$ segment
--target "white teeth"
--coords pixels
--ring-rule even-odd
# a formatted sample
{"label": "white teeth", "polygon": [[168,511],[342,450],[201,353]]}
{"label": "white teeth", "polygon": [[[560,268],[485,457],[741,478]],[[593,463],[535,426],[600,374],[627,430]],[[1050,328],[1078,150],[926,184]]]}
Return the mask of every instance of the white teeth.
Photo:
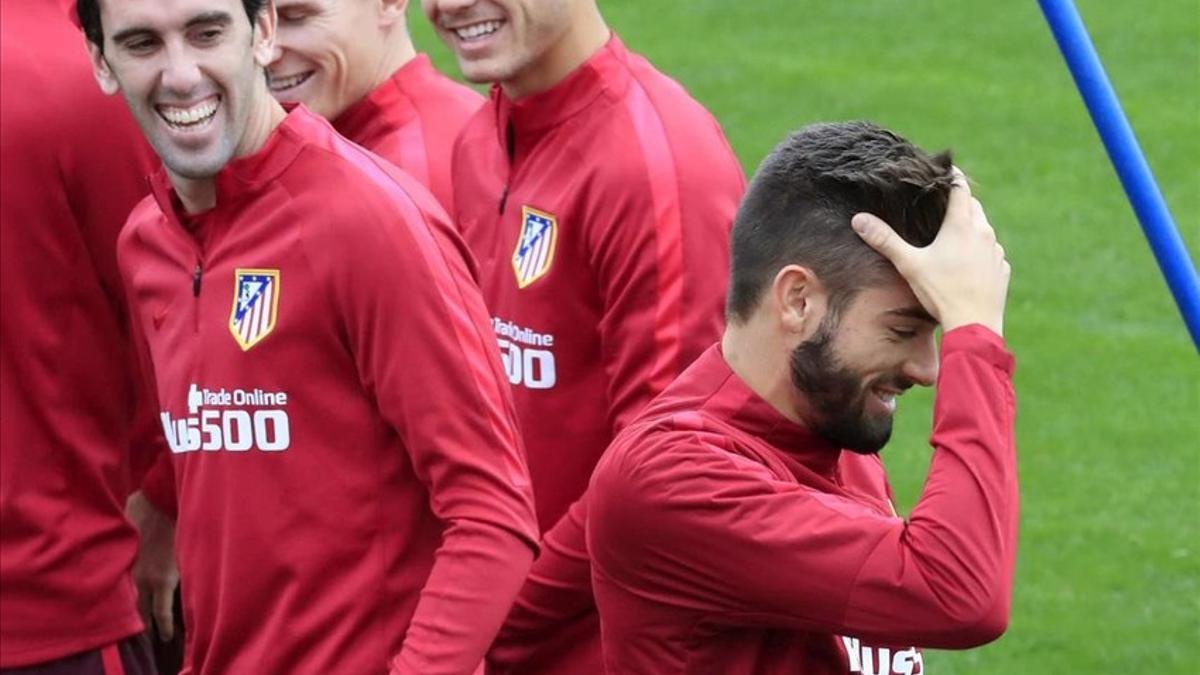
{"label": "white teeth", "polygon": [[456,29],[454,31],[461,40],[470,40],[485,36],[495,32],[501,25],[501,21],[487,21]]}
{"label": "white teeth", "polygon": [[896,408],[896,402],[897,394],[893,392],[886,392],[878,390],[874,390],[875,395],[884,405],[889,411],[894,411]]}
{"label": "white teeth", "polygon": [[312,71],[281,78],[269,77],[269,86],[272,91],[282,91],[297,86],[307,80],[312,75]]}
{"label": "white teeth", "polygon": [[170,124],[183,126],[193,125],[211,118],[216,112],[218,105],[218,99],[212,98],[190,108],[183,108],[164,106],[159,106],[158,111]]}

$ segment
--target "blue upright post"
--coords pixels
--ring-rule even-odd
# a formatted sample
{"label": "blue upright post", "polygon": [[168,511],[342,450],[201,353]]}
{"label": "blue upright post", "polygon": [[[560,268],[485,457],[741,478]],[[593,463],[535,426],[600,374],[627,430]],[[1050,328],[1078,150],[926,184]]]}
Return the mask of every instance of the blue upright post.
{"label": "blue upright post", "polygon": [[1200,281],[1155,180],[1104,70],[1080,16],[1071,0],[1039,0],[1040,5],[1103,142],[1186,324],[1195,346],[1200,351]]}

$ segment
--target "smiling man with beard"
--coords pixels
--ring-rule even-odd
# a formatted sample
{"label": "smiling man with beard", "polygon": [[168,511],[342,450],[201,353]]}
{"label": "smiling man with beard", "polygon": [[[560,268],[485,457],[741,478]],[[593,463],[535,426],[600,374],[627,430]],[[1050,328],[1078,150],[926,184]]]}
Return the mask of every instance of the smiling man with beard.
{"label": "smiling man with beard", "polygon": [[[979,204],[946,153],[933,157],[886,130],[863,122],[811,126],[786,139],[761,165],[735,218],[727,332],[616,439],[600,462],[588,491],[587,539],[607,672],[625,674],[924,673],[921,647],[966,648],[994,640],[1007,626],[1015,558],[1018,506],[1011,357],[1001,336],[1010,267]],[[932,441],[934,453],[924,492],[908,520],[896,516],[879,453],[889,438],[898,396],[910,386],[937,382]],[[944,329],[939,355],[935,331]]]}
{"label": "smiling man with beard", "polygon": [[268,92],[264,69],[274,52],[275,8],[258,0],[78,0],[95,74],[104,92],[120,92],[165,167],[151,179],[152,194],[135,207],[118,241],[119,266],[131,301],[134,331],[151,363],[163,435],[171,452],[178,498],[177,545],[187,637],[184,673],[474,673],[515,596],[536,549],[533,505],[510,397],[478,288],[473,284],[464,245],[430,193],[408,175],[346,139],[301,105],[286,111]]}

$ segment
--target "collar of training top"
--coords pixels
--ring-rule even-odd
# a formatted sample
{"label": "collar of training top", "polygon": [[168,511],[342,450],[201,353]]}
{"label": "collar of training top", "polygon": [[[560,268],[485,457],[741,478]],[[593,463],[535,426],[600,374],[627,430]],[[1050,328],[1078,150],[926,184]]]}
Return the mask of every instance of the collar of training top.
{"label": "collar of training top", "polygon": [[437,74],[428,55],[419,53],[398,69],[387,79],[364,97],[347,108],[332,123],[334,128],[345,137],[352,139],[361,139],[367,129],[395,128],[403,125],[417,115],[415,106],[396,104],[419,92],[429,79]]}
{"label": "collar of training top", "polygon": [[761,439],[792,460],[798,462],[808,469],[828,479],[835,475],[841,449],[803,426],[788,419],[749,387],[730,367],[717,343],[704,352],[668,390],[676,389],[676,396],[689,397],[689,389],[695,388],[700,395],[708,394],[699,407],[701,411],[718,418],[750,435]]}
{"label": "collar of training top", "polygon": [[[227,208],[253,196],[273,181],[289,166],[305,145],[307,139],[323,127],[330,132],[328,122],[314,114],[301,104],[283,104],[289,114],[272,132],[261,149],[250,155],[233,159],[215,176],[216,198],[216,209]],[[181,208],[165,168],[161,166],[149,179],[151,190],[162,212],[177,223],[181,223]]]}
{"label": "collar of training top", "polygon": [[493,85],[490,96],[490,104],[496,107],[496,117],[503,145],[505,131],[510,120],[516,133],[524,137],[554,128],[588,107],[597,97],[606,92],[615,97],[623,96],[631,78],[628,64],[630,53],[616,34],[612,33],[605,45],[563,80],[548,90],[513,100],[505,96],[499,85]]}

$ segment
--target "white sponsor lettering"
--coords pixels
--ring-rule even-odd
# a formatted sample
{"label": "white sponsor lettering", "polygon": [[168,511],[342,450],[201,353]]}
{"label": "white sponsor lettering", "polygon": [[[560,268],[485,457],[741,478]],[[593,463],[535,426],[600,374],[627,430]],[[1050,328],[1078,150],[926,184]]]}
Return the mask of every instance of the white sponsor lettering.
{"label": "white sponsor lettering", "polygon": [[557,383],[554,355],[551,351],[519,346],[502,338],[498,338],[503,364],[510,383],[514,385],[522,385],[530,389],[550,389]]}
{"label": "white sponsor lettering", "polygon": [[924,675],[922,653],[915,648],[893,651],[889,648],[877,648],[862,644],[859,639],[850,637],[841,637],[847,656],[847,665],[849,673],[860,673],[864,675]]}
{"label": "white sponsor lettering", "polygon": [[554,335],[539,333],[529,328],[523,327],[497,317],[492,317],[493,328],[497,335],[526,345],[538,347],[554,347]]}
{"label": "white sponsor lettering", "polygon": [[510,383],[515,386],[520,385],[529,389],[542,390],[553,388],[557,382],[557,374],[555,356],[552,350],[555,341],[553,335],[540,333],[493,316],[492,321],[501,353],[503,364]]}
{"label": "white sponsor lettering", "polygon": [[[188,417],[177,419],[162,411],[160,416],[167,443],[174,454],[196,451],[212,452],[219,451],[243,452],[255,449],[265,452],[285,451],[290,445],[290,423],[287,411],[280,408],[287,405],[288,398],[286,392],[267,392],[260,389],[208,390],[192,384],[187,395]],[[235,408],[222,409],[231,406],[274,406],[255,410]]]}

